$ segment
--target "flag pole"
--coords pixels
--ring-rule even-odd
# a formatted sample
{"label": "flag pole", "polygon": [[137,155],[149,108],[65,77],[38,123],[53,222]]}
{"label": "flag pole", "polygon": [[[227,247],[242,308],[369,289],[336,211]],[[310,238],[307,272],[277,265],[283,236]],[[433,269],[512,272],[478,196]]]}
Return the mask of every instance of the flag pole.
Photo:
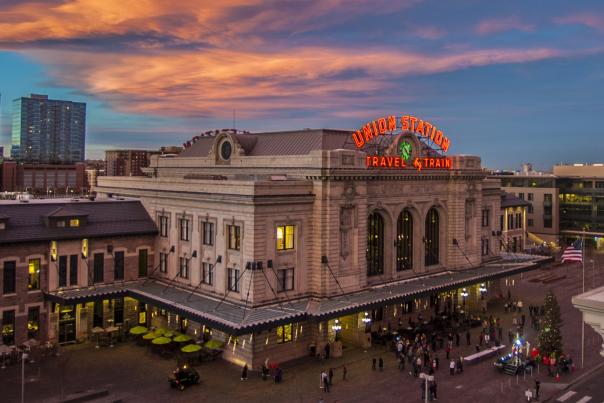
{"label": "flag pole", "polygon": [[[582,269],[582,292],[585,293],[585,253],[584,255],[585,247],[585,228],[583,228],[582,241],[581,245],[582,251],[581,255]],[[584,359],[585,337],[585,329],[584,316],[582,313],[581,342],[581,368],[584,369]]]}

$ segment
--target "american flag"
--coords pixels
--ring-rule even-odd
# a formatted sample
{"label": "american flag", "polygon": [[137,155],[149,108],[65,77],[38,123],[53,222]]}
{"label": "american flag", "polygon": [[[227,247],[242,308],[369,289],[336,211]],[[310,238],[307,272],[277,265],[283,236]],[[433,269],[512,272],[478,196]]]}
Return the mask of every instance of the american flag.
{"label": "american flag", "polygon": [[569,262],[583,262],[582,245],[582,241],[583,240],[579,239],[565,249],[562,256],[562,263]]}

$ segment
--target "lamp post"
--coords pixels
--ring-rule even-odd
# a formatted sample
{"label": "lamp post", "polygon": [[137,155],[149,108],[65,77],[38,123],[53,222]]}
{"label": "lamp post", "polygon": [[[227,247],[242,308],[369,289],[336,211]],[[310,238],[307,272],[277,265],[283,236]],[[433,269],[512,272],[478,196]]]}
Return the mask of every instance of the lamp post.
{"label": "lamp post", "polygon": [[21,403],[25,402],[24,396],[25,390],[25,380],[24,376],[25,372],[25,361],[28,357],[28,353],[22,352],[21,361],[22,364],[21,369]]}

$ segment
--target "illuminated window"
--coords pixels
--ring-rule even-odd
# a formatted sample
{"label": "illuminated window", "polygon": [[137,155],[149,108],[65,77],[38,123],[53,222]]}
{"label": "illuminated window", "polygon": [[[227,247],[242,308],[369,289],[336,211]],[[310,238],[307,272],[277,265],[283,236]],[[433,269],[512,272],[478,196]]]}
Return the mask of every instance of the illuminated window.
{"label": "illuminated window", "polygon": [[428,212],[426,217],[425,228],[426,235],[425,238],[425,266],[435,265],[439,263],[439,233],[440,229],[439,224],[439,215],[436,209],[433,206]]}
{"label": "illuminated window", "polygon": [[232,225],[227,225],[227,233],[228,237],[227,241],[228,245],[228,249],[236,250],[240,250],[241,235],[240,230],[240,226]]}
{"label": "illuminated window", "polygon": [[7,310],[2,312],[2,341],[4,345],[13,345],[15,342],[15,310]]}
{"label": "illuminated window", "polygon": [[39,317],[40,307],[29,307],[28,310],[28,318],[27,327],[28,339],[35,339],[38,337],[39,325]]}
{"label": "illuminated window", "polygon": [[279,344],[288,342],[292,341],[292,331],[293,325],[291,324],[281,326],[277,327],[277,343],[280,343]]}
{"label": "illuminated window", "polygon": [[400,214],[397,223],[396,254],[396,271],[410,270],[412,268],[413,258],[413,218],[408,210],[403,210]]}
{"label": "illuminated window", "polygon": [[72,227],[79,227],[80,225],[80,220],[78,219],[70,219],[69,222],[69,226]]}
{"label": "illuminated window", "polygon": [[292,225],[286,225],[282,226],[277,226],[277,250],[289,250],[294,249],[294,233],[295,227]]}
{"label": "illuminated window", "polygon": [[383,274],[384,270],[384,222],[382,217],[379,213],[376,212],[369,214],[367,228],[368,232],[366,257],[367,255],[367,275],[370,276]]}
{"label": "illuminated window", "polygon": [[28,290],[38,290],[40,287],[40,258],[30,259],[28,266]]}

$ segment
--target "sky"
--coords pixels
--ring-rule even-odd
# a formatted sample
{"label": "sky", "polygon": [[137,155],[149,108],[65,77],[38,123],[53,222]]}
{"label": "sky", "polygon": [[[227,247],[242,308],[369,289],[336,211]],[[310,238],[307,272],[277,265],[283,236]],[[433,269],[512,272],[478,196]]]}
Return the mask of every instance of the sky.
{"label": "sky", "polygon": [[10,148],[11,100],[32,93],[48,94],[52,98],[87,102],[87,158],[102,158],[106,148],[156,148],[163,145],[178,145],[205,130],[235,127],[242,130],[261,131],[324,128],[355,129],[381,116],[411,114],[433,122],[451,139],[450,153],[481,155],[485,167],[517,170],[523,162],[532,162],[537,169],[546,170],[558,162],[603,162],[604,70],[604,2],[600,0],[571,1],[387,0],[182,0],[170,2],[159,0],[0,0],[0,143]]}

